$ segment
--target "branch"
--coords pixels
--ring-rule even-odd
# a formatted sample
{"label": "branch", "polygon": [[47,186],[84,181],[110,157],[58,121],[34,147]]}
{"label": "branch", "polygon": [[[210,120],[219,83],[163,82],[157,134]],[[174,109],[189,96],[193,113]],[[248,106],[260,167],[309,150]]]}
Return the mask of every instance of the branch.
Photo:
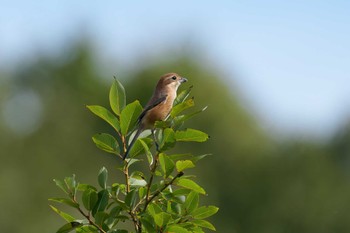
{"label": "branch", "polygon": [[158,164],[159,152],[158,152],[155,157],[155,160],[153,166],[151,170],[151,176],[149,181],[147,185],[147,193],[145,198],[147,203],[148,198],[149,198],[151,186],[154,178],[154,174]]}
{"label": "branch", "polygon": [[174,178],[167,183],[165,183],[163,187],[155,192],[149,199],[146,199],[146,204],[145,202],[144,210],[142,211],[146,211],[146,209],[149,203],[151,203],[154,198],[156,197],[169,186],[178,178],[184,175],[184,173],[183,172],[179,172]]}
{"label": "branch", "polygon": [[[105,231],[98,225],[92,221],[89,214],[85,214],[81,208],[79,207],[78,206],[78,211],[89,221],[90,225],[92,225],[98,229],[101,233],[108,233]],[[76,203],[77,203],[74,199],[73,201]]]}

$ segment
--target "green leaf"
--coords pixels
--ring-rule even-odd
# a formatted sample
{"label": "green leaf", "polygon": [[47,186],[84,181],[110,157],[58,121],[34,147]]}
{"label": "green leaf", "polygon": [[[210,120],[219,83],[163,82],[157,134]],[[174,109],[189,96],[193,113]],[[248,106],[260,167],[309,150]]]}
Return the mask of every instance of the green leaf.
{"label": "green leaf", "polygon": [[136,203],[137,196],[137,192],[135,189],[131,191],[126,195],[125,200],[125,204],[132,209]]}
{"label": "green leaf", "polygon": [[197,208],[194,212],[193,210],[192,216],[196,219],[203,219],[209,217],[213,215],[217,212],[219,208],[215,206],[204,206]]}
{"label": "green leaf", "polygon": [[90,211],[91,210],[93,209],[96,204],[98,200],[98,195],[96,191],[92,189],[88,189],[84,191],[82,195],[82,201],[85,208]]}
{"label": "green leaf", "polygon": [[149,163],[149,165],[152,165],[153,163],[153,156],[149,148],[149,147],[146,142],[142,139],[138,139],[141,144],[143,147],[145,153],[147,157],[147,159]]}
{"label": "green leaf", "polygon": [[186,214],[191,214],[198,206],[199,200],[199,196],[197,192],[193,191],[192,190],[188,196],[187,196],[185,201],[183,205],[186,211]]}
{"label": "green leaf", "polygon": [[106,189],[107,185],[108,172],[106,168],[104,167],[102,167],[99,172],[98,177],[98,182],[101,188]]}
{"label": "green leaf", "polygon": [[95,227],[91,225],[85,225],[81,226],[77,228],[76,229],[76,233],[99,233],[99,232],[96,227]]}
{"label": "green leaf", "polygon": [[126,99],[125,90],[122,84],[115,78],[112,85],[110,89],[109,95],[109,99],[111,108],[115,114],[120,115],[121,111],[125,108],[126,103]]}
{"label": "green leaf", "polygon": [[137,162],[140,162],[142,160],[131,158],[126,158],[125,160],[127,163],[127,167],[129,167],[133,164]]}
{"label": "green leaf", "polygon": [[[145,232],[155,232],[155,228],[154,227],[147,219],[143,218],[141,218],[142,227],[147,231]],[[142,232],[144,232],[143,230]]]}
{"label": "green leaf", "polygon": [[83,184],[79,183],[77,187],[77,190],[82,191],[84,191],[88,189],[92,189],[96,191],[98,190],[93,186],[88,184]]}
{"label": "green leaf", "polygon": [[120,118],[120,126],[122,135],[127,135],[128,132],[133,129],[133,128],[137,122],[136,122],[138,117],[142,111],[142,107],[139,102],[137,100],[132,103],[129,104],[122,110]]}
{"label": "green leaf", "polygon": [[154,215],[154,220],[157,225],[161,227],[166,225],[171,219],[171,215],[165,212],[162,212]]}
{"label": "green leaf", "polygon": [[181,213],[181,205],[179,203],[171,201],[172,202],[168,201],[167,204],[167,212],[170,213],[177,215],[180,215]]}
{"label": "green leaf", "polygon": [[186,229],[178,225],[172,225],[168,227],[167,226],[166,232],[169,233],[191,233],[191,231],[189,231]]}
{"label": "green leaf", "polygon": [[95,223],[100,226],[102,226],[104,222],[108,217],[108,214],[104,212],[97,212],[94,217],[95,217]]}
{"label": "green leaf", "polygon": [[159,156],[159,160],[162,170],[164,173],[165,178],[166,178],[173,172],[175,165],[174,167],[174,162],[166,155],[162,153],[160,153]]}
{"label": "green leaf", "polygon": [[119,121],[116,116],[111,113],[110,111],[103,107],[98,105],[87,105],[87,108],[96,115],[105,121],[109,124],[118,132],[120,131],[120,126]]}
{"label": "green leaf", "polygon": [[68,223],[59,228],[57,232],[55,233],[66,233],[70,232],[76,228],[82,225],[81,223],[75,222],[71,222],[69,223]]}
{"label": "green leaf", "polygon": [[191,99],[189,99],[173,107],[170,114],[173,118],[178,115],[183,111],[189,108],[194,106],[194,101],[192,97]]}
{"label": "green leaf", "polygon": [[207,134],[201,131],[193,129],[187,129],[184,131],[176,131],[175,135],[176,141],[182,141],[187,142],[185,141],[203,142],[207,140],[209,138]]}
{"label": "green leaf", "polygon": [[93,215],[94,216],[96,212],[103,211],[104,211],[108,204],[109,198],[109,194],[107,190],[103,190],[99,192],[98,193],[98,200],[92,211]]}
{"label": "green leaf", "polygon": [[191,222],[200,227],[206,228],[211,230],[216,231],[215,227],[209,222],[205,220],[199,219],[195,219],[191,221]]}
{"label": "green leaf", "polygon": [[160,150],[160,151],[164,151],[168,149],[173,147],[174,146],[176,141],[175,138],[175,132],[170,128],[166,128],[163,132],[162,136],[160,140],[160,146],[159,144]]}
{"label": "green leaf", "polygon": [[122,229],[113,229],[113,230],[106,232],[109,233],[129,233],[129,231]]}
{"label": "green leaf", "polygon": [[68,193],[68,191],[66,186],[65,183],[60,180],[56,179],[52,180],[55,182],[57,186],[63,190],[67,195]]}
{"label": "green leaf", "polygon": [[195,163],[204,158],[212,154],[202,154],[204,155],[194,156],[191,160]]}
{"label": "green leaf", "polygon": [[68,214],[62,211],[51,205],[50,206],[52,209],[54,211],[59,215],[65,220],[68,222],[71,222],[75,220],[75,218]]}
{"label": "green leaf", "polygon": [[75,208],[78,208],[79,206],[79,204],[74,202],[70,199],[66,198],[51,198],[48,200],[52,201],[65,204]]}
{"label": "green leaf", "polygon": [[154,218],[155,215],[161,212],[162,212],[162,210],[157,204],[153,203],[151,204],[150,204],[147,206],[147,210],[150,215]]}
{"label": "green leaf", "polygon": [[144,146],[143,145],[141,141],[143,141],[149,148],[152,144],[152,139],[148,138],[140,138],[136,140],[133,146],[130,151],[129,156],[133,158],[134,157],[144,152],[145,152]]}
{"label": "green leaf", "polygon": [[184,102],[188,97],[193,87],[194,86],[191,86],[187,89],[186,89],[179,93],[174,101],[174,106],[178,105],[180,103]]}
{"label": "green leaf", "polygon": [[196,183],[193,181],[189,179],[183,178],[182,179],[178,179],[176,183],[178,184],[176,185],[183,187],[197,192],[203,194],[205,194],[205,190]]}
{"label": "green leaf", "polygon": [[95,134],[92,138],[93,142],[95,143],[98,148],[109,153],[117,154],[118,152],[118,146],[119,148],[117,141],[112,135],[105,133],[98,133],[100,134]]}
{"label": "green leaf", "polygon": [[75,179],[75,175],[73,173],[72,177],[65,177],[64,182],[66,185],[68,189],[69,193],[70,196],[72,197],[76,195],[76,189],[78,184]]}
{"label": "green leaf", "polygon": [[174,124],[176,128],[178,127],[184,122],[190,119],[200,113],[206,110],[207,108],[207,106],[205,106],[205,107],[199,110],[189,114],[177,116],[174,119]]}
{"label": "green leaf", "polygon": [[145,187],[140,187],[138,190],[139,194],[139,198],[140,200],[145,197],[147,192]]}
{"label": "green leaf", "polygon": [[191,160],[180,160],[176,162],[176,168],[178,172],[184,171],[184,170],[195,167],[195,166]]}
{"label": "green leaf", "polygon": [[130,186],[135,187],[142,187],[147,185],[147,183],[144,178],[142,173],[141,175],[140,172],[133,172],[135,173],[131,174],[130,179]]}

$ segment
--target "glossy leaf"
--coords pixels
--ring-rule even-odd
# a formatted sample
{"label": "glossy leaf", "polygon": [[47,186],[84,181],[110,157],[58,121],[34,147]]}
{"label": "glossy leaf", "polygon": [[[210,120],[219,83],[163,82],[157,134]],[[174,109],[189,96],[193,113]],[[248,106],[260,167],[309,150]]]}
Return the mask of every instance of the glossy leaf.
{"label": "glossy leaf", "polygon": [[152,139],[148,138],[142,138],[137,139],[130,151],[129,156],[132,158],[143,153],[143,152],[148,153],[144,151],[146,150],[145,149],[141,141],[147,145],[148,147],[149,148],[152,144]]}
{"label": "glossy leaf", "polygon": [[170,128],[166,128],[163,132],[160,142],[159,148],[160,146],[160,151],[164,151],[168,149],[173,147],[174,146],[176,141],[175,138],[175,132]]}
{"label": "glossy leaf", "polygon": [[76,233],[100,233],[94,226],[90,225],[85,225],[81,226],[77,228],[76,229]]}
{"label": "glossy leaf", "polygon": [[147,185],[147,183],[144,178],[142,174],[138,174],[138,172],[134,172],[130,177],[130,186],[135,187],[142,187]]}
{"label": "glossy leaf", "polygon": [[194,86],[191,86],[187,89],[186,89],[179,93],[174,101],[174,106],[175,106],[185,101],[188,97],[193,87]]}
{"label": "glossy leaf", "polygon": [[116,79],[115,79],[110,89],[109,96],[109,100],[111,108],[115,114],[120,115],[121,111],[125,108],[126,103],[126,99],[125,90],[122,84]]}
{"label": "glossy leaf", "polygon": [[72,222],[76,219],[75,218],[68,214],[62,211],[51,205],[50,206],[54,212],[55,212],[62,217],[62,218],[68,222]]}
{"label": "glossy leaf", "polygon": [[[142,227],[146,230],[145,232],[150,232],[148,233],[153,232],[155,232],[155,229],[153,225],[152,224],[151,222],[144,218],[141,218]],[[143,232],[145,231],[141,231]]]}
{"label": "glossy leaf", "polygon": [[202,154],[204,155],[194,156],[191,160],[195,163],[204,158],[212,154]]}
{"label": "glossy leaf", "polygon": [[126,195],[125,200],[125,204],[131,208],[133,208],[136,203],[137,195],[137,193],[135,189],[131,191]]}
{"label": "glossy leaf", "polygon": [[203,219],[209,217],[213,215],[217,212],[219,208],[215,206],[204,206],[197,208],[192,214],[192,216],[196,219]]}
{"label": "glossy leaf", "polygon": [[94,217],[95,217],[95,222],[97,225],[102,226],[104,222],[108,217],[108,214],[105,212],[104,212],[100,211],[102,212],[97,212]]}
{"label": "glossy leaf", "polygon": [[159,155],[159,160],[161,167],[162,171],[164,172],[164,176],[167,177],[173,172],[175,166],[173,161],[166,155],[162,153],[160,154]]}
{"label": "glossy leaf", "polygon": [[148,145],[147,144],[143,139],[139,139],[139,141],[143,147],[145,153],[148,161],[149,165],[152,165],[153,163],[153,156],[150,150]]}
{"label": "glossy leaf", "polygon": [[175,126],[176,128],[182,124],[184,122],[188,120],[202,112],[206,110],[207,108],[207,106],[205,106],[205,107],[197,111],[184,115],[176,116],[174,120],[175,122]]}
{"label": "glossy leaf", "polygon": [[66,186],[65,183],[60,180],[56,179],[53,179],[53,180],[57,186],[67,194],[68,194],[68,191]]}
{"label": "glossy leaf", "polygon": [[200,227],[206,228],[211,230],[216,231],[215,227],[209,222],[205,220],[199,219],[195,219],[191,221],[191,222]]}
{"label": "glossy leaf", "polygon": [[96,115],[105,121],[112,126],[115,130],[119,132],[120,130],[120,125],[119,121],[116,116],[111,113],[110,111],[103,107],[98,105],[87,105],[87,108]]}
{"label": "glossy leaf", "polygon": [[153,203],[151,204],[149,204],[147,208],[147,210],[152,217],[153,217],[157,214],[161,212],[162,212],[162,210],[157,204]]}
{"label": "glossy leaf", "polygon": [[185,110],[194,106],[194,99],[192,98],[190,99],[189,99],[173,107],[170,114],[173,118],[178,115]]}
{"label": "glossy leaf", "polygon": [[197,192],[203,194],[205,194],[205,190],[192,180],[184,178],[182,179],[178,179],[176,183],[178,184],[176,185],[183,187]]}
{"label": "glossy leaf", "polygon": [[119,153],[118,148],[119,147],[118,144],[117,140],[111,135],[106,133],[98,133],[100,134],[95,134],[92,138],[93,142],[95,143],[98,148],[109,153],[113,153],[114,154]]}
{"label": "glossy leaf", "polygon": [[156,224],[160,227],[165,226],[171,219],[171,215],[165,212],[162,212],[154,215],[154,220]]}
{"label": "glossy leaf", "polygon": [[68,223],[59,228],[57,232],[55,233],[66,233],[70,232],[76,228],[82,225],[81,223],[75,222],[71,222],[69,223]]}
{"label": "glossy leaf", "polygon": [[92,189],[87,189],[87,190],[83,192],[82,197],[82,201],[85,208],[90,211],[91,210],[93,209],[98,200],[98,195],[96,191]]}
{"label": "glossy leaf", "polygon": [[201,131],[193,129],[187,129],[184,131],[176,131],[175,135],[176,141],[181,141],[186,142],[190,141],[197,142],[203,142],[207,140],[209,138],[207,134]]}
{"label": "glossy leaf", "polygon": [[137,122],[137,119],[142,111],[142,107],[139,102],[137,100],[132,103],[129,104],[122,110],[120,118],[120,126],[122,135],[127,135],[128,132],[131,131]]}
{"label": "glossy leaf", "polygon": [[96,191],[98,190],[93,186],[88,184],[83,184],[79,183],[77,187],[77,190],[82,191],[84,191],[88,189],[92,189]]}
{"label": "glossy leaf", "polygon": [[98,193],[98,200],[94,208],[93,209],[93,215],[95,215],[95,213],[100,211],[104,211],[108,204],[109,198],[109,194],[107,190],[103,190],[99,192]]}
{"label": "glossy leaf", "polygon": [[75,175],[73,173],[72,177],[66,177],[64,180],[65,183],[69,190],[73,190],[72,191],[76,189],[77,185],[77,183],[75,179]]}
{"label": "glossy leaf", "polygon": [[192,190],[188,196],[187,196],[185,201],[183,205],[186,211],[186,214],[191,214],[198,206],[199,200],[199,196],[197,192],[193,191]]}
{"label": "glossy leaf", "polygon": [[191,231],[189,231],[186,229],[178,225],[173,225],[168,227],[167,226],[166,232],[169,233],[191,233]]}
{"label": "glossy leaf", "polygon": [[195,167],[195,166],[191,160],[180,160],[176,162],[176,168],[178,172],[184,171],[184,170]]}
{"label": "glossy leaf", "polygon": [[106,189],[107,185],[108,172],[106,168],[104,167],[102,167],[99,172],[98,177],[98,182],[101,188]]}
{"label": "glossy leaf", "polygon": [[51,198],[48,200],[52,201],[65,204],[75,208],[79,207],[79,204],[74,202],[70,199],[66,198]]}

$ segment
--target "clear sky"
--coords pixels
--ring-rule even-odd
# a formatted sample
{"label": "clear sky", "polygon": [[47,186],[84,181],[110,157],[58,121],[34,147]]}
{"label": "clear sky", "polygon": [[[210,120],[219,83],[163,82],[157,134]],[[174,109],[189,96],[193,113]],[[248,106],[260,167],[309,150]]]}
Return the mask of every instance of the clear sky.
{"label": "clear sky", "polygon": [[290,1],[202,1],[98,1],[59,0],[55,1],[15,1],[0,0],[0,66],[3,70],[23,61],[30,60],[32,55],[42,51],[57,52],[69,41],[79,37],[80,33],[87,31],[92,38],[103,62],[112,57],[130,64],[142,55],[152,56],[185,43],[191,43],[202,50],[206,60],[221,68],[231,84],[239,90],[241,97],[252,111],[258,115],[266,127],[297,134],[317,136],[331,133],[342,125],[345,119],[350,118],[350,1],[345,0],[323,1],[306,1],[302,0]]}

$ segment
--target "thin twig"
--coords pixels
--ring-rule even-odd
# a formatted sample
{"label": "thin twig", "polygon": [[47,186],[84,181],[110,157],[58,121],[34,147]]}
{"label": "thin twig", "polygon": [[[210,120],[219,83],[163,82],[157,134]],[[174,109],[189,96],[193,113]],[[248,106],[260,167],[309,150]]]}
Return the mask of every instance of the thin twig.
{"label": "thin twig", "polygon": [[153,167],[151,169],[151,176],[149,181],[147,185],[147,191],[145,199],[147,203],[150,193],[151,186],[153,182],[155,171],[157,167],[159,155],[159,154],[158,152],[155,156]]}
{"label": "thin twig", "polygon": [[165,183],[163,187],[155,192],[148,200],[147,198],[145,204],[143,212],[144,211],[145,211],[149,203],[151,203],[154,198],[156,197],[169,186],[178,178],[184,175],[184,173],[183,172],[179,172],[174,178],[167,183]]}
{"label": "thin twig", "polygon": [[[101,233],[106,233],[106,231],[105,231],[98,225],[92,221],[89,214],[85,214],[81,208],[79,207],[78,206],[78,211],[88,220],[90,225],[92,225],[98,229]],[[78,204],[74,198],[73,200],[74,202]]]}

